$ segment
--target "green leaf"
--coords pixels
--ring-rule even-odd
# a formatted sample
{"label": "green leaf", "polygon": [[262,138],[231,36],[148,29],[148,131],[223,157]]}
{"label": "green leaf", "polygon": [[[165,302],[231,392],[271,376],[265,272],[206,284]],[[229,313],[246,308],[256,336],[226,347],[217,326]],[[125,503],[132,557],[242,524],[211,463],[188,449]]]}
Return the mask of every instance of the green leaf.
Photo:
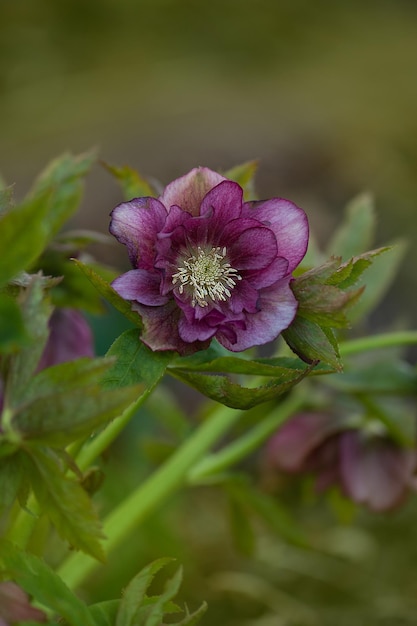
{"label": "green leaf", "polygon": [[110,600],[91,605],[89,607],[89,611],[93,620],[95,626],[115,626],[116,618],[118,609],[120,604],[120,600]]}
{"label": "green leaf", "polygon": [[58,576],[40,559],[34,555],[23,551],[16,546],[4,540],[0,540],[0,558],[9,574],[13,579],[19,585],[38,602],[66,620],[72,626],[96,626],[95,622],[91,616],[89,611],[82,601],[75,596]]}
{"label": "green leaf", "polygon": [[0,265],[0,288],[20,272],[28,268],[39,256],[45,247],[48,235],[47,216],[50,209],[51,198],[49,190],[44,193],[28,200],[4,214],[0,215],[0,249],[8,252],[2,254]]}
{"label": "green leaf", "polygon": [[89,280],[103,297],[136,326],[140,328],[143,326],[139,314],[131,310],[131,302],[127,301],[120,297],[118,293],[111,287],[111,285],[96,273],[93,268],[86,265],[74,259],[77,266]]}
{"label": "green leaf", "polygon": [[68,541],[73,548],[81,550],[101,561],[105,560],[103,549],[99,540],[104,538],[99,520],[89,497],[79,484],[65,475],[57,456],[50,450],[32,446],[28,449],[27,462],[27,474],[30,478],[33,490],[43,513],[47,514],[62,538]]}
{"label": "green leaf", "polygon": [[74,157],[70,154],[65,154],[52,161],[40,175],[34,185],[29,195],[29,199],[35,200],[47,193],[50,197],[50,208],[45,217],[45,224],[47,228],[48,240],[54,236],[77,209],[83,192],[83,180],[96,159],[96,155],[94,151]]}
{"label": "green leaf", "polygon": [[0,175],[0,216],[6,213],[11,210],[14,205],[14,201],[13,197],[14,193],[14,185],[7,186],[4,182]]}
{"label": "green leaf", "polygon": [[153,579],[158,572],[160,570],[173,560],[169,558],[162,558],[155,561],[144,568],[130,581],[124,592],[117,615],[115,626],[133,626],[136,622],[136,617],[138,610],[146,597],[146,592]]}
{"label": "green leaf", "polygon": [[44,294],[42,276],[35,275],[31,277],[29,285],[24,291],[22,295],[21,309],[26,330],[30,338],[29,342],[15,355],[11,357],[6,384],[7,405],[14,406],[20,403],[20,399],[38,365],[40,359],[49,334],[48,322],[52,309]]}
{"label": "green leaf", "polygon": [[[173,597],[177,596],[182,580],[182,568],[180,567],[171,579],[166,582],[164,591],[161,595],[156,597],[154,602],[148,607],[143,607],[142,611],[147,615],[144,626],[160,626],[162,620],[166,611],[166,609]],[[170,614],[173,611],[169,610]]]}
{"label": "green leaf", "polygon": [[148,393],[157,384],[164,374],[168,366],[174,355],[170,352],[153,352],[142,343],[139,338],[139,332],[135,329],[131,329],[124,332],[112,345],[106,356],[116,356],[117,360],[104,377],[103,380],[103,385],[109,389],[121,387],[138,383],[144,383]]}
{"label": "green leaf", "polygon": [[305,364],[298,358],[281,357],[248,359],[240,357],[228,356],[220,357],[201,362],[192,359],[194,355],[191,357],[187,357],[176,359],[169,367],[169,373],[173,370],[181,370],[206,372],[231,373],[248,375],[267,376],[279,378],[283,381],[293,379],[295,369],[299,374],[305,370]]}
{"label": "green leaf", "polygon": [[331,255],[334,254],[340,255],[345,260],[360,254],[371,247],[373,243],[376,223],[376,218],[373,197],[368,193],[363,193],[352,200],[346,207],[344,221],[331,240],[327,248],[327,254]]}
{"label": "green leaf", "polygon": [[176,626],[195,626],[200,620],[208,608],[207,603],[203,602],[201,606],[197,610],[190,614],[187,609],[187,613],[183,620],[176,623]]}
{"label": "green leaf", "polygon": [[146,179],[142,177],[139,173],[129,166],[116,167],[103,162],[101,163],[118,181],[122,189],[125,200],[130,200],[133,198],[150,196],[154,197],[159,195]]}
{"label": "green leaf", "polygon": [[335,370],[340,371],[342,368],[336,340],[333,335],[331,329],[324,329],[314,322],[297,315],[290,327],[283,331],[282,336],[288,344],[290,348],[304,360],[309,363],[315,363],[322,360],[332,366]]}
{"label": "green leaf", "polygon": [[1,487],[0,492],[0,513],[11,506],[18,495],[24,475],[21,460],[21,455],[18,453],[2,459],[0,459],[0,483]]}
{"label": "green leaf", "polygon": [[0,294],[0,353],[6,353],[14,351],[23,346],[28,342],[28,336],[25,328],[22,314],[20,309],[15,300],[5,294]]}
{"label": "green leaf", "polygon": [[258,161],[253,161],[249,161],[239,165],[235,166],[223,173],[225,177],[238,183],[244,191],[244,200],[255,200],[254,178],[258,165]]}
{"label": "green leaf", "polygon": [[405,241],[398,241],[393,243],[388,247],[384,249],[388,253],[377,256],[374,260],[372,264],[367,270],[362,280],[366,287],[360,299],[352,308],[349,315],[353,323],[363,318],[368,314],[377,306],[385,295],[395,278],[406,251],[407,245]]}
{"label": "green leaf", "polygon": [[169,373],[176,378],[197,389],[206,396],[227,406],[238,409],[247,409],[276,398],[286,392],[299,382],[311,371],[311,367],[306,367],[302,370],[296,369],[286,371],[281,378],[273,378],[265,385],[258,387],[250,388],[244,387],[236,383],[232,382],[225,376],[202,374],[198,372],[176,369],[169,370]]}
{"label": "green leaf", "polygon": [[95,384],[87,387],[65,389],[56,391],[51,387],[49,393],[33,399],[18,409],[12,421],[13,429],[18,431],[24,440],[33,442],[37,441],[53,446],[64,446],[82,437],[91,435],[99,428],[114,418],[118,416],[143,393],[143,385],[137,385],[121,389],[103,390],[102,384]]}

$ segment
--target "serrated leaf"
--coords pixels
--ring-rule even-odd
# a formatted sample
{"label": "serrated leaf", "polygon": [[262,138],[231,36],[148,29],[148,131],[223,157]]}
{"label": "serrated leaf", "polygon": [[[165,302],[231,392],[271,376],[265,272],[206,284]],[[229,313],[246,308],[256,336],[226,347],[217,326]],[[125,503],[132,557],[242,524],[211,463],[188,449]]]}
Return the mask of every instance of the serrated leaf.
{"label": "serrated leaf", "polygon": [[120,600],[110,600],[91,605],[88,607],[95,626],[115,626],[117,612],[120,604]]}
{"label": "serrated leaf", "polygon": [[0,294],[0,353],[6,353],[15,351],[29,341],[25,327],[21,310],[14,299],[5,294]]}
{"label": "serrated leaf", "polygon": [[303,370],[294,370],[291,376],[287,371],[283,378],[273,378],[266,384],[260,387],[248,388],[233,382],[225,376],[212,375],[202,374],[198,372],[177,369],[169,370],[171,375],[185,383],[197,389],[206,396],[227,406],[238,409],[247,409],[276,398],[286,392],[299,382],[311,371],[311,367],[307,367]]}
{"label": "serrated leaf", "polygon": [[105,561],[104,552],[99,540],[104,538],[99,520],[89,497],[79,484],[65,475],[61,467],[58,457],[49,450],[33,446],[28,450],[27,463],[28,461],[27,474],[30,478],[34,493],[43,513],[47,514],[61,537],[70,543],[73,548],[81,550],[101,561]]}
{"label": "serrated leaf", "polygon": [[115,626],[134,626],[136,615],[146,596],[146,591],[157,573],[164,567],[174,559],[162,558],[153,562],[141,570],[129,583],[124,592],[117,614]]}
{"label": "serrated leaf", "polygon": [[11,577],[19,585],[38,602],[66,620],[72,626],[97,626],[84,603],[74,595],[59,577],[40,559],[31,553],[25,552],[16,546],[4,540],[0,540],[0,558]]}
{"label": "serrated leaf", "polygon": [[17,405],[38,364],[49,334],[48,322],[52,309],[44,294],[42,277],[37,275],[31,277],[31,282],[22,295],[21,309],[26,330],[30,338],[29,342],[15,355],[10,358],[9,370],[7,375],[6,388],[7,403],[11,406]]}
{"label": "serrated leaf", "polygon": [[254,160],[243,163],[233,167],[222,174],[227,178],[239,184],[242,188],[244,192],[244,200],[255,200],[254,177],[258,166],[258,162]]}
{"label": "serrated leaf", "polygon": [[53,386],[49,394],[32,399],[26,404],[18,408],[11,425],[25,441],[36,441],[53,446],[64,446],[82,437],[91,435],[100,427],[119,415],[143,393],[143,385],[136,385],[121,389],[104,390],[102,385],[96,384],[83,388],[74,393],[74,389],[67,389],[63,391],[54,391]]}
{"label": "serrated leaf", "polygon": [[352,308],[349,315],[350,319],[355,322],[370,313],[380,302],[385,295],[395,278],[406,251],[408,245],[403,241],[393,242],[389,247],[384,249],[386,253],[375,257],[371,266],[365,270],[366,272],[358,284],[364,283],[366,287],[360,299]]}
{"label": "serrated leaf", "polygon": [[86,265],[75,259],[73,261],[94,286],[97,290],[99,294],[103,297],[128,319],[139,328],[141,328],[142,324],[140,316],[132,310],[131,303],[121,298],[117,292],[112,288],[110,284],[96,273],[93,268]]}
{"label": "serrated leaf", "polygon": [[203,602],[201,606],[197,610],[190,614],[188,611],[184,619],[176,623],[176,626],[195,626],[200,620],[204,614],[207,610],[208,606],[206,602]]}
{"label": "serrated leaf", "polygon": [[18,495],[23,478],[23,471],[20,454],[18,453],[7,457],[0,459],[0,483],[1,487],[0,492],[0,512],[1,512],[10,507],[13,503]]}
{"label": "serrated leaf", "polygon": [[30,380],[20,396],[19,406],[31,400],[46,397],[60,392],[80,390],[91,385],[98,384],[107,370],[115,363],[115,357],[108,357],[94,358],[85,357],[62,363],[49,367],[40,371]]}
{"label": "serrated leaf", "polygon": [[138,172],[129,166],[116,167],[103,162],[101,163],[118,181],[123,191],[124,199],[129,201],[133,198],[152,196],[154,197],[159,195],[146,179],[141,176]]}
{"label": "serrated leaf", "polygon": [[110,389],[127,386],[140,382],[144,384],[149,392],[161,379],[174,355],[169,352],[153,352],[142,343],[139,338],[139,332],[135,329],[131,329],[126,331],[113,343],[108,352],[107,356],[117,357],[117,360],[107,373],[103,378],[103,386]]}
{"label": "serrated leaf", "polygon": [[336,231],[327,248],[327,254],[331,255],[336,254],[342,256],[343,261],[360,254],[372,246],[374,238],[376,220],[373,197],[368,193],[363,193],[352,200],[346,207],[344,220],[340,228]]}
{"label": "serrated leaf", "polygon": [[0,249],[7,252],[2,255],[0,263],[0,288],[20,272],[28,268],[41,254],[47,242],[48,230],[46,221],[51,203],[50,192],[46,191],[45,193],[27,201],[0,216]]}
{"label": "serrated leaf", "polygon": [[336,342],[332,334],[331,329],[324,329],[314,322],[297,315],[290,327],[283,331],[282,335],[289,346],[300,358],[309,363],[314,363],[318,361],[324,361],[332,366],[335,370],[340,371],[341,367],[340,359]]}
{"label": "serrated leaf", "polygon": [[29,194],[31,200],[41,197],[47,192],[50,197],[50,209],[45,216],[45,224],[48,234],[48,240],[52,238],[61,228],[78,207],[83,192],[83,180],[96,158],[95,151],[75,156],[68,153],[61,156],[51,162],[39,176]]}
{"label": "serrated leaf", "polygon": [[171,579],[166,582],[164,591],[160,596],[156,597],[155,602],[150,606],[146,608],[147,617],[144,623],[144,626],[160,626],[166,610],[166,606],[178,593],[182,580],[182,568],[180,567]]}

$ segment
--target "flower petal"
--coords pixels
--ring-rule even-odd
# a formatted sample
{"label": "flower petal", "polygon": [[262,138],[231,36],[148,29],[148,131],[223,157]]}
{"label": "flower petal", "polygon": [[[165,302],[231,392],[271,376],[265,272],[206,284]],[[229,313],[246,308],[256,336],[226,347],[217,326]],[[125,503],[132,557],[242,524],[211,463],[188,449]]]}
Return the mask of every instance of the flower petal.
{"label": "flower petal", "polygon": [[160,294],[160,290],[161,276],[159,272],[136,269],[127,272],[118,277],[113,281],[112,286],[117,293],[123,298],[127,300],[134,300],[146,305],[153,306],[157,306],[164,305],[168,300],[168,296]]}
{"label": "flower petal", "polygon": [[307,217],[304,211],[293,203],[287,200],[280,198],[274,198],[260,202],[246,203],[244,206],[244,213],[245,217],[251,217],[260,221],[274,232],[277,240],[279,256],[285,257],[289,262],[288,270],[290,274],[297,266],[303,258],[307,250],[309,235],[309,229]]}
{"label": "flower petal", "polygon": [[173,181],[167,185],[159,199],[165,207],[169,210],[171,206],[176,205],[180,206],[183,210],[188,212],[195,216],[199,215],[200,206],[204,197],[210,190],[221,182],[226,179],[216,172],[204,167],[199,167],[192,170],[187,174]]}
{"label": "flower petal", "polygon": [[200,216],[209,215],[212,220],[211,226],[215,229],[216,236],[222,226],[223,226],[229,221],[240,217],[242,209],[243,191],[241,187],[235,182],[229,180],[225,180],[209,191],[202,201],[200,212]]}
{"label": "flower petal", "polygon": [[203,341],[196,341],[192,343],[187,343],[180,337],[178,329],[181,311],[177,306],[174,300],[170,300],[167,304],[157,307],[150,307],[136,303],[132,305],[132,309],[138,312],[141,317],[144,326],[141,337],[142,342],[154,351],[177,351],[180,355],[184,356],[192,354],[197,351],[207,349],[211,340]]}
{"label": "flower petal", "polygon": [[246,329],[236,328],[237,342],[232,344],[220,331],[215,336],[221,344],[228,349],[234,352],[242,351],[256,345],[261,345],[273,340],[285,329],[290,325],[294,318],[297,308],[297,302],[289,286],[291,277],[286,277],[273,285],[260,291],[259,296],[258,312],[253,314],[248,313],[245,317]]}
{"label": "flower petal", "polygon": [[153,261],[155,254],[155,243],[158,232],[163,228],[167,216],[167,212],[165,208],[156,198],[145,197],[135,199],[129,202],[123,203],[114,208],[111,214],[110,233],[114,235],[121,243],[127,246],[130,260],[134,268],[140,263],[141,267],[150,269],[153,265]]}
{"label": "flower petal", "polygon": [[403,449],[390,441],[382,439],[367,439],[357,431],[343,433],[340,441],[341,453],[341,469],[343,485],[348,496],[358,503],[365,504],[373,511],[385,511],[393,508],[401,502],[404,497],[410,481],[415,463],[415,457],[409,450]]}
{"label": "flower petal", "polygon": [[331,415],[319,413],[303,413],[297,415],[284,424],[272,438],[268,442],[266,451],[268,463],[275,467],[288,472],[299,472],[304,470],[304,466],[308,457],[335,429],[335,420]]}
{"label": "flower petal", "polygon": [[263,269],[245,272],[245,282],[248,282],[258,289],[258,290],[270,286],[278,281],[288,274],[288,261],[282,257],[277,257],[272,263]]}
{"label": "flower petal", "polygon": [[227,249],[228,254],[232,267],[238,270],[255,270],[262,269],[270,265],[277,255],[277,242],[274,234],[269,228],[259,227],[249,228],[245,230],[235,239],[232,238],[232,243]]}

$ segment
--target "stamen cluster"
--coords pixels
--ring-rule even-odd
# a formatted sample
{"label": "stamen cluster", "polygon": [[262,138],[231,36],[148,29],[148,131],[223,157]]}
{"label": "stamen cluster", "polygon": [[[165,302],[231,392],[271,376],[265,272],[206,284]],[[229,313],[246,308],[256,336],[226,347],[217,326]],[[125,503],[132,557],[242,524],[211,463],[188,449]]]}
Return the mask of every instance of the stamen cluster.
{"label": "stamen cluster", "polygon": [[175,285],[179,280],[180,284],[178,290],[180,294],[184,294],[184,288],[191,287],[190,291],[192,296],[191,304],[194,308],[197,305],[204,307],[208,306],[209,302],[224,301],[231,297],[231,291],[235,286],[237,281],[242,279],[236,269],[232,268],[226,257],[226,247],[220,248],[221,247],[212,248],[206,252],[199,245],[196,253],[182,260],[177,272],[172,276],[172,284]]}

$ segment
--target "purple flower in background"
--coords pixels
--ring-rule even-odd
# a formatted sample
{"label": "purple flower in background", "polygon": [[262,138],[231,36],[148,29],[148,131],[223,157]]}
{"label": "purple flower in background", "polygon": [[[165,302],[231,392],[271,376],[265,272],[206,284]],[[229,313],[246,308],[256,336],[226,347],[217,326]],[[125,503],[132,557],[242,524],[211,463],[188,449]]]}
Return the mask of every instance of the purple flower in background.
{"label": "purple flower in background", "polygon": [[29,598],[25,591],[13,582],[10,581],[0,582],[0,626],[11,626],[16,623],[23,621],[46,622],[46,616],[44,612],[30,605]]}
{"label": "purple flower in background", "polygon": [[366,506],[376,512],[389,510],[401,504],[410,489],[415,489],[416,485],[414,476],[417,466],[417,456],[415,450],[401,447],[387,436],[349,428],[343,421],[328,414],[305,413],[296,416],[290,420],[269,440],[266,450],[266,460],[269,467],[289,473],[313,473],[316,477],[316,488],[321,491],[333,485],[339,485],[343,493],[353,501]]}
{"label": "purple flower in background", "polygon": [[244,202],[240,185],[206,168],[197,168],[168,185],[158,199],[150,197],[140,198],[119,205],[113,210],[110,231],[127,248],[133,269],[117,278],[112,285],[123,299],[132,301],[132,308],[141,315],[144,328],[141,340],[153,350],[175,350],[184,355],[207,348],[214,336],[225,348],[235,352],[272,341],[291,324],[297,309],[297,302],[290,288],[292,273],[304,256],[308,245],[308,224],[305,212],[288,200],[276,198],[260,202]]}
{"label": "purple flower in background", "polygon": [[81,312],[76,309],[70,308],[56,308],[52,314],[49,321],[49,337],[38,366],[39,371],[47,367],[83,357],[94,357],[93,337],[92,332],[87,322]]}

